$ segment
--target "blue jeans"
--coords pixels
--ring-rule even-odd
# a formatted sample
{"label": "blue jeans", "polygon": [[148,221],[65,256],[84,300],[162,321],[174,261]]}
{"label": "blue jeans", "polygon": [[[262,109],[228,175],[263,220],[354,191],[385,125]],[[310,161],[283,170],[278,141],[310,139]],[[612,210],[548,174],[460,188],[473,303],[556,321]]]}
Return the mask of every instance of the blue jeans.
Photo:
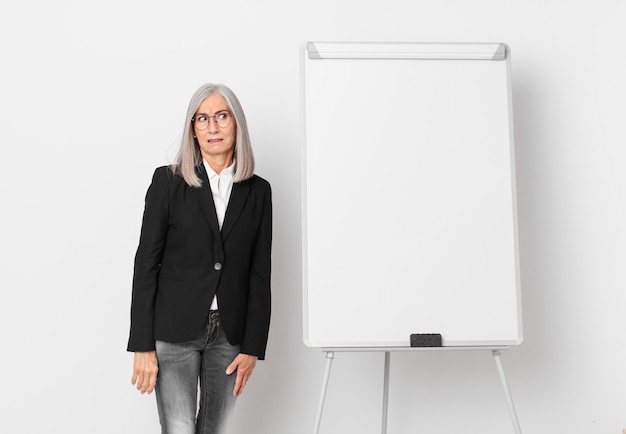
{"label": "blue jeans", "polygon": [[[224,434],[236,400],[232,393],[236,377],[236,372],[228,376],[224,371],[240,352],[240,347],[231,345],[227,340],[221,327],[218,311],[211,311],[206,326],[195,340],[183,343],[170,343],[156,340],[156,352],[159,368],[156,386],[156,397],[162,434]],[[198,409],[198,379],[200,383],[199,405]]]}

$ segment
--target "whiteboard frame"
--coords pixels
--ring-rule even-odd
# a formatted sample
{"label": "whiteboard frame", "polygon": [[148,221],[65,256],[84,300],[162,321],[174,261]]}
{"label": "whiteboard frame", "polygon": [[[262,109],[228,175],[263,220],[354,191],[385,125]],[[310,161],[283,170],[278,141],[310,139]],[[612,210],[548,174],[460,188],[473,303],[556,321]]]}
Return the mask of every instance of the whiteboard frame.
{"label": "whiteboard frame", "polygon": [[366,351],[369,347],[373,352],[383,348],[403,349],[408,347],[408,336],[407,343],[389,342],[354,343],[346,342],[312,342],[309,338],[308,282],[309,284],[308,260],[307,165],[306,156],[307,137],[306,124],[306,93],[305,66],[306,62],[321,59],[437,59],[506,61],[507,79],[510,163],[511,182],[514,255],[517,319],[518,337],[511,340],[491,340],[448,342],[444,341],[444,347],[461,348],[485,348],[518,345],[523,341],[523,335],[518,223],[513,117],[510,58],[510,50],[505,43],[423,43],[401,42],[392,43],[378,42],[306,42],[301,45],[300,68],[301,127],[302,161],[302,236],[303,330],[304,343],[310,347],[350,351]]}
{"label": "whiteboard frame", "polygon": [[495,60],[505,60],[507,56],[507,45],[502,43],[419,43],[397,42],[390,43],[378,42],[307,42],[303,47],[309,59],[440,59]]}

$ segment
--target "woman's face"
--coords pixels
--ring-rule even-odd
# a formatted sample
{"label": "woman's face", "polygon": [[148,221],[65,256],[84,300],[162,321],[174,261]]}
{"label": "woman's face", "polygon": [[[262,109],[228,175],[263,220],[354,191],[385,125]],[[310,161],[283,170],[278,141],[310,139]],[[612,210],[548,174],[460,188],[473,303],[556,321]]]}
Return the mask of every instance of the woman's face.
{"label": "woman's face", "polygon": [[[214,94],[204,99],[195,114],[194,133],[198,141],[203,159],[209,161],[217,159],[232,159],[233,152],[236,138],[236,124],[234,116],[231,113],[226,102],[222,96],[218,94]],[[218,124],[218,120],[224,116],[225,111],[230,120],[227,126],[222,127]],[[208,117],[208,124],[205,129],[200,129],[201,125],[197,120]]]}

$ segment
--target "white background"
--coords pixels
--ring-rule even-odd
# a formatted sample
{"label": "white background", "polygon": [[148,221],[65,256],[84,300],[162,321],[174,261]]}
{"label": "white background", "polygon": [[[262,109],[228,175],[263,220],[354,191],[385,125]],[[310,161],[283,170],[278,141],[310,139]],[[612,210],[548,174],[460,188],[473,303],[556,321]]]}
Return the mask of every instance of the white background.
{"label": "white background", "polygon": [[[140,396],[130,385],[132,355],[126,353],[131,276],[145,191],[155,166],[167,163],[174,154],[189,97],[204,81],[226,82],[239,96],[248,116],[260,174],[274,185],[275,227],[273,287],[274,312],[267,360],[260,363],[236,411],[234,433],[289,434],[312,431],[325,360],[323,354],[302,344],[300,241],[299,45],[305,40],[506,42],[512,51],[525,343],[502,356],[524,433],[619,434],[626,425],[626,332],[625,321],[626,205],[625,138],[626,64],[622,30],[626,7],[621,1],[511,0],[357,0],[178,1],[35,1],[2,3],[0,7],[0,143],[2,147],[0,249],[0,416],[3,433],[158,433],[154,396]],[[388,433],[467,433],[494,434],[513,432],[491,356],[487,353],[393,354]],[[383,354],[338,354],[333,370],[321,433],[379,433]]]}

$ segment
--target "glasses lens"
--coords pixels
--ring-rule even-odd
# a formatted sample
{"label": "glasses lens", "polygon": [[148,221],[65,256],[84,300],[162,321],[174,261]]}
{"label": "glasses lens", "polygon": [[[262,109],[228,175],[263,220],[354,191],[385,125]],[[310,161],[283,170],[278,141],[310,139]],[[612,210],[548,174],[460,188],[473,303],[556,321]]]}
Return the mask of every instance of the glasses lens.
{"label": "glasses lens", "polygon": [[217,123],[220,128],[225,128],[229,125],[231,121],[231,116],[229,112],[223,111],[224,112],[216,113],[215,118]]}
{"label": "glasses lens", "polygon": [[194,124],[195,127],[199,130],[203,130],[207,128],[208,127],[209,119],[207,116],[203,115],[198,115],[193,118]]}

